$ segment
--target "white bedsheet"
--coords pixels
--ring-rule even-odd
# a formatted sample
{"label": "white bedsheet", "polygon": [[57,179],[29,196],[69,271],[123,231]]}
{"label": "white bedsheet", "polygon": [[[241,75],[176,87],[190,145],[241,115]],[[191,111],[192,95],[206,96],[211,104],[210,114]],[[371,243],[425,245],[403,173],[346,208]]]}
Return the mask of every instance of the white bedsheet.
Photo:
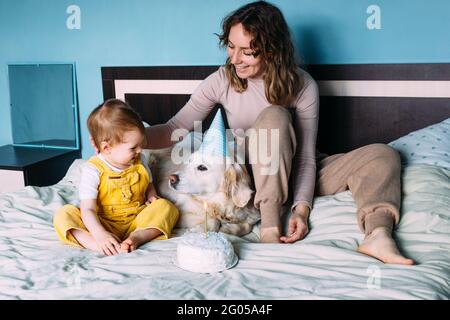
{"label": "white bedsheet", "polygon": [[406,167],[403,176],[404,193],[401,222],[395,234],[403,252],[418,263],[413,266],[387,265],[354,251],[364,237],[357,227],[354,202],[349,191],[332,196],[316,198],[311,218],[311,231],[305,240],[289,245],[253,243],[259,238],[254,232],[243,239],[230,236],[240,260],[235,268],[216,274],[198,274],[178,269],[172,262],[178,240],[177,236],[165,241],[152,241],[132,253],[109,257],[60,244],[52,227],[52,217],[55,211],[65,203],[77,203],[76,185],[81,161],[77,161],[63,180],[52,187],[27,187],[18,192],[0,195],[0,299],[449,299],[450,293],[450,171],[437,167],[422,165]]}

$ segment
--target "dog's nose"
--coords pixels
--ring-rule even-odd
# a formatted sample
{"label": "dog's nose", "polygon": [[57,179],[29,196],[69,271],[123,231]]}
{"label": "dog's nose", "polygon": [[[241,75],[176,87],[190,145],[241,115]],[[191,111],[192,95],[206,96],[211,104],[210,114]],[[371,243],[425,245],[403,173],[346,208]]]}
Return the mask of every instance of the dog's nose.
{"label": "dog's nose", "polygon": [[176,186],[179,182],[179,176],[175,174],[169,176],[169,180],[172,187],[173,185],[173,187]]}

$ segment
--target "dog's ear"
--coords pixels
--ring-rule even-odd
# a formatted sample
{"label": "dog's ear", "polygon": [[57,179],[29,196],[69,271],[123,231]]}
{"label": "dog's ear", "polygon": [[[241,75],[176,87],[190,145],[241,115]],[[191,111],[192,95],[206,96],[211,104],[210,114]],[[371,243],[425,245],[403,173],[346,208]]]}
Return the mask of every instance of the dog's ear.
{"label": "dog's ear", "polygon": [[224,176],[223,189],[227,197],[232,199],[233,203],[239,208],[245,207],[252,197],[253,191],[250,186],[250,181],[249,176],[246,170],[242,168],[239,164],[234,164],[226,169]]}

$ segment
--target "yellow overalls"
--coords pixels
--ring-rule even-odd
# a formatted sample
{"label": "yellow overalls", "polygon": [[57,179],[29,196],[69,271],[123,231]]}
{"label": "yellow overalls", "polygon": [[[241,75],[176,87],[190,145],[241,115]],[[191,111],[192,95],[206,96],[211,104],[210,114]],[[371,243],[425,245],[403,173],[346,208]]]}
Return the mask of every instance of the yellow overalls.
{"label": "yellow overalls", "polygon": [[[132,232],[139,229],[155,228],[163,232],[156,240],[168,239],[179,217],[179,211],[171,202],[165,199],[158,199],[145,206],[145,193],[150,182],[150,178],[145,168],[138,157],[134,165],[119,173],[113,171],[98,157],[94,156],[88,161],[96,167],[100,174],[100,180],[97,198],[97,213],[100,221],[106,230],[115,234],[122,240],[126,239]],[[80,209],[72,205],[65,205],[55,213],[53,222],[58,238],[65,243],[82,247],[69,231],[75,229],[89,232],[82,221]]]}

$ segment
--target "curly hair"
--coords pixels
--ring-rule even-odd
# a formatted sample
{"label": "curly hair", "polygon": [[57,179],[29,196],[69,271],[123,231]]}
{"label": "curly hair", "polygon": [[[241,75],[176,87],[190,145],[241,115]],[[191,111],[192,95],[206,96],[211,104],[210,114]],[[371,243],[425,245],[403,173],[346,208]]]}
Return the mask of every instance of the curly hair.
{"label": "curly hair", "polygon": [[[261,56],[265,66],[265,70],[263,76],[265,87],[265,94],[267,99],[271,104],[285,106],[289,106],[293,101],[302,87],[303,83],[298,71],[298,67],[295,57],[295,52],[290,33],[289,28],[282,13],[276,6],[264,1],[258,1],[247,4],[241,7],[224,18],[222,22],[222,33],[219,37],[219,43],[222,48],[228,46],[230,29],[237,24],[241,23],[245,31],[249,33],[253,38],[250,44],[250,48],[254,51],[253,57]],[[233,89],[241,93],[247,89],[247,80],[239,78],[234,67],[228,57],[225,65],[226,73]]]}

